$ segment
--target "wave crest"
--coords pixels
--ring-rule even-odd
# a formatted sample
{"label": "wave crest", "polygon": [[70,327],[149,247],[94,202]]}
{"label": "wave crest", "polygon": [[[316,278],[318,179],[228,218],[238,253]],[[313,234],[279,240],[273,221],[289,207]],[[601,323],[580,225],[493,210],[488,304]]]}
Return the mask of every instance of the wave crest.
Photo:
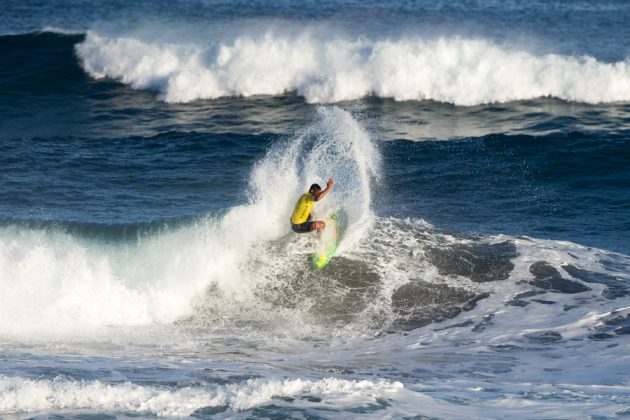
{"label": "wave crest", "polygon": [[538,55],[501,46],[484,39],[442,38],[430,40],[411,36],[388,39],[373,39],[323,33],[307,27],[301,31],[270,29],[258,33],[238,32],[227,36],[188,38],[160,36],[158,40],[143,36],[109,37],[89,31],[84,41],[75,47],[84,69],[93,77],[117,79],[135,88],[156,90],[166,102],[185,102],[229,96],[277,95],[295,91],[311,103],[331,103],[356,99],[371,95],[403,101],[414,100],[432,100],[466,106],[487,103],[554,97],[569,101],[592,103],[606,103],[630,100],[630,66],[627,60],[608,64],[589,56]]}
{"label": "wave crest", "polygon": [[128,383],[110,384],[98,381],[78,381],[59,378],[52,380],[34,380],[17,377],[0,376],[0,413],[17,413],[59,409],[68,410],[89,409],[93,408],[106,411],[122,411],[145,414],[150,413],[160,416],[189,416],[197,410],[209,407],[230,408],[235,411],[242,411],[271,402],[278,396],[301,396],[313,393],[326,395],[328,404],[333,405],[342,405],[348,401],[372,402],[382,395],[394,395],[405,389],[401,383],[382,380],[378,382],[364,381],[354,381],[332,378],[325,378],[317,381],[296,379],[252,379],[245,382],[211,387],[186,387],[174,390]]}

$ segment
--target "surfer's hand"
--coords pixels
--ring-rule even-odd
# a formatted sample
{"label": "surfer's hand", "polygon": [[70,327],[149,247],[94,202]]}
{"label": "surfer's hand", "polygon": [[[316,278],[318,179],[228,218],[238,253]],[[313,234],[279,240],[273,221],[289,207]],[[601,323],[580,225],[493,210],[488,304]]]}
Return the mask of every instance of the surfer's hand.
{"label": "surfer's hand", "polygon": [[333,186],[334,182],[332,178],[329,178],[327,182],[327,188],[331,188]]}

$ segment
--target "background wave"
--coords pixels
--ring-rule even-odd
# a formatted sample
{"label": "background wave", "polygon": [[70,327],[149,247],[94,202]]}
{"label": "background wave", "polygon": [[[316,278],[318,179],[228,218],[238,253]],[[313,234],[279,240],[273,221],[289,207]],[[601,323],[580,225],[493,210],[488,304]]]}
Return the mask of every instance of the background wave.
{"label": "background wave", "polygon": [[[256,145],[253,136],[283,135],[309,123],[317,111],[317,105],[306,104],[304,99],[293,92],[271,96],[223,97],[212,100],[172,103],[161,101],[150,91],[131,89],[126,85],[108,78],[96,79],[85,73],[76,55],[75,46],[85,42],[86,36],[45,32],[11,36],[0,36],[0,45],[13,65],[0,69],[0,77],[4,85],[0,111],[5,117],[0,123],[2,139],[30,139],[44,141],[50,137],[58,142],[66,138],[70,142],[91,139],[119,141],[121,133],[135,143],[152,136],[157,140],[180,142],[183,137],[203,141],[207,135],[220,136],[227,147],[245,144]],[[479,137],[491,134],[524,134],[534,136],[573,132],[622,135],[627,132],[630,110],[627,101],[592,105],[549,98],[467,106],[454,106],[447,102],[423,101],[398,101],[370,96],[361,100],[339,103],[343,108],[352,112],[366,128],[381,139],[392,140],[402,139],[413,140]],[[176,51],[183,36],[166,31],[161,38],[144,34],[130,34],[125,40],[150,38],[146,45],[171,45]],[[158,92],[165,88],[174,72],[158,83],[151,67],[144,76],[148,84],[156,84]],[[198,35],[189,42],[193,48],[202,48],[202,42],[221,43],[210,34]],[[118,38],[105,38],[113,44]]]}
{"label": "background wave", "polygon": [[398,101],[431,100],[469,106],[479,104],[515,101],[546,97],[554,97],[569,101],[592,103],[607,103],[630,100],[630,66],[627,61],[603,62],[589,56],[566,56],[558,54],[536,54],[481,38],[407,36],[372,38],[364,36],[352,37],[315,27],[292,30],[273,26],[265,30],[241,30],[195,37],[178,35],[150,34],[119,36],[109,36],[90,31],[76,49],[83,67],[92,77],[117,79],[137,89],[156,90],[166,102],[182,102],[231,96],[278,95],[294,91],[311,103],[327,103],[351,100],[373,95]]}

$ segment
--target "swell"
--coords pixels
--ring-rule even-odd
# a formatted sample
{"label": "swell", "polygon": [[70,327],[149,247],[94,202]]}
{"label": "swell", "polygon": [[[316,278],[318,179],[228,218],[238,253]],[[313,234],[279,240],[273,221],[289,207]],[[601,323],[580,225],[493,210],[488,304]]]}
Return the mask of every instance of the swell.
{"label": "swell", "polygon": [[3,52],[3,58],[8,65],[0,66],[0,78],[3,82],[3,94],[24,95],[25,92],[36,92],[41,93],[66,91],[77,83],[83,82],[86,77],[83,71],[77,64],[74,48],[76,44],[84,41],[85,36],[81,34],[66,34],[50,32],[36,32],[27,34],[0,36],[0,48]]}
{"label": "swell", "polygon": [[82,240],[89,240],[104,244],[115,244],[134,243],[153,236],[158,236],[166,232],[181,229],[194,223],[200,218],[191,216],[168,219],[163,219],[144,222],[101,223],[85,221],[59,220],[45,220],[40,219],[26,220],[7,218],[0,218],[0,228],[4,228],[6,232],[24,232],[33,231],[54,232],[67,235]]}
{"label": "swell", "polygon": [[162,223],[169,220],[186,219],[212,212],[223,211],[246,200],[247,173],[253,161],[262,157],[273,136],[263,135],[212,134],[189,132],[167,132],[146,138],[138,136],[91,139],[71,136],[6,140],[1,142],[6,153],[0,158],[4,171],[0,174],[4,187],[0,195],[6,204],[2,211],[2,217],[8,220],[67,222],[101,225],[120,225],[139,223]]}

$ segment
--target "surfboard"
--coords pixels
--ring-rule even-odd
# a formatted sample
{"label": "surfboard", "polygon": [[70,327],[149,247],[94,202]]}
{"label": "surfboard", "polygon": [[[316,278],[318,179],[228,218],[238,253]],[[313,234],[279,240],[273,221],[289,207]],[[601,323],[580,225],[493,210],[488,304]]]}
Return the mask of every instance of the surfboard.
{"label": "surfboard", "polygon": [[316,245],[312,258],[313,265],[318,269],[322,269],[328,265],[333,257],[340,241],[342,237],[343,231],[341,213],[334,213],[325,219],[326,227],[322,233]]}

